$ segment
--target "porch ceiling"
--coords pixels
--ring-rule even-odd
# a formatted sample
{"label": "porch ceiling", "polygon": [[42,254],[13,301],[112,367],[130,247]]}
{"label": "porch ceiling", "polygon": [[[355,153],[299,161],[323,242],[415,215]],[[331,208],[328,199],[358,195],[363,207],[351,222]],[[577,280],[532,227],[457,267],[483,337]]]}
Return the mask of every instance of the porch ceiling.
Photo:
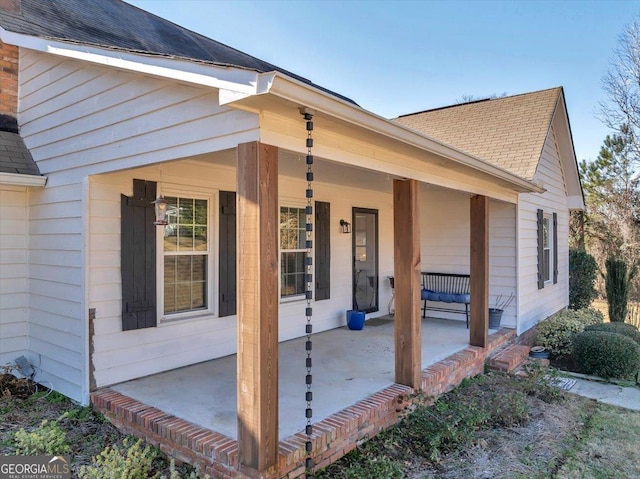
{"label": "porch ceiling", "polygon": [[[313,360],[314,422],[321,420],[394,383],[394,321],[377,320],[378,326],[368,325],[361,331],[351,331],[343,327],[314,335]],[[236,356],[233,355],[113,386],[114,390],[178,417],[221,433],[233,438],[237,438],[236,389]],[[305,337],[281,343],[279,349],[279,438],[286,438],[304,429],[306,423],[305,414]],[[422,321],[422,368],[427,367],[468,346],[469,334],[464,322],[429,318]]]}

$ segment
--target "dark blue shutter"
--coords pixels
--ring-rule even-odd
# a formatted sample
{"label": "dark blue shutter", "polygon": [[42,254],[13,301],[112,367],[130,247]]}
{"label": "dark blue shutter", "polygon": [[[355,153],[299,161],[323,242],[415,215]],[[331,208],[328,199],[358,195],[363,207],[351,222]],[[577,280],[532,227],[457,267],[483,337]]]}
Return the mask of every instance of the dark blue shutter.
{"label": "dark blue shutter", "polygon": [[557,285],[558,279],[558,239],[557,228],[558,224],[557,217],[557,213],[553,213],[553,232],[552,230],[553,238],[553,283]]}
{"label": "dark blue shutter", "polygon": [[317,201],[315,204],[315,269],[316,278],[315,300],[324,300],[330,298],[330,263],[331,259],[330,242],[330,203]]}
{"label": "dark blue shutter", "polygon": [[122,288],[122,327],[124,331],[157,326],[156,306],[156,233],[154,204],[152,203],[156,198],[156,182],[134,179],[133,184],[133,197],[121,196],[121,266]]}
{"label": "dark blue shutter", "polygon": [[227,316],[236,314],[236,192],[220,191],[219,196],[220,211],[219,218],[219,316]]}
{"label": "dark blue shutter", "polygon": [[542,209],[537,209],[537,234],[538,278],[538,289],[544,289],[545,278],[544,251],[544,214]]}

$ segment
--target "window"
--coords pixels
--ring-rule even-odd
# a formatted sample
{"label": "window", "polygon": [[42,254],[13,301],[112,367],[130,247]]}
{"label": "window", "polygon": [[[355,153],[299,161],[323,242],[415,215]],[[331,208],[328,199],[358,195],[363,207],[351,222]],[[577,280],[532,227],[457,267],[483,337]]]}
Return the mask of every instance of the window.
{"label": "window", "polygon": [[167,220],[169,224],[165,226],[162,240],[163,294],[164,313],[165,317],[182,313],[209,309],[209,290],[208,283],[210,256],[209,223],[209,203],[208,199],[172,196],[165,196],[167,203]]}
{"label": "window", "polygon": [[545,282],[551,281],[551,267],[550,263],[552,255],[551,254],[551,235],[552,227],[551,216],[545,215],[543,219],[543,278]]}
{"label": "window", "polygon": [[541,209],[537,209],[537,240],[538,262],[538,289],[543,289],[547,283],[557,284],[559,275],[558,266],[558,217],[557,213],[548,214]]}
{"label": "window", "polygon": [[280,280],[281,284],[281,297],[286,298],[293,297],[305,294],[305,282],[306,230],[306,214],[304,208],[286,207],[280,207],[280,228],[281,274]]}

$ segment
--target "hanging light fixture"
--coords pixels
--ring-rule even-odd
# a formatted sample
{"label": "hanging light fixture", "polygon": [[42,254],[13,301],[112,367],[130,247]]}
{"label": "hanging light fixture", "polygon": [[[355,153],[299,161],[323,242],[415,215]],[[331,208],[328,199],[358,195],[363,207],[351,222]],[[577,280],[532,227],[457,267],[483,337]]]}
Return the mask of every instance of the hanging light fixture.
{"label": "hanging light fixture", "polygon": [[167,208],[167,200],[161,194],[156,200],[152,202],[155,207],[155,218],[154,225],[167,225],[168,223],[166,218]]}
{"label": "hanging light fixture", "polygon": [[344,233],[351,233],[351,224],[347,221],[343,219],[341,219],[340,222],[341,232]]}

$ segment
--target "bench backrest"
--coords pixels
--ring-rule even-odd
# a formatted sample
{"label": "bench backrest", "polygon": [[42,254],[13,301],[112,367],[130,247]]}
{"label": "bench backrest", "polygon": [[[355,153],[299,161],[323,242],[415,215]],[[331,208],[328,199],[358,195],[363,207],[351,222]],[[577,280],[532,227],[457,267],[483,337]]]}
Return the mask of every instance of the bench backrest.
{"label": "bench backrest", "polygon": [[442,273],[426,272],[422,272],[422,288],[425,289],[436,292],[454,294],[470,294],[470,275]]}

